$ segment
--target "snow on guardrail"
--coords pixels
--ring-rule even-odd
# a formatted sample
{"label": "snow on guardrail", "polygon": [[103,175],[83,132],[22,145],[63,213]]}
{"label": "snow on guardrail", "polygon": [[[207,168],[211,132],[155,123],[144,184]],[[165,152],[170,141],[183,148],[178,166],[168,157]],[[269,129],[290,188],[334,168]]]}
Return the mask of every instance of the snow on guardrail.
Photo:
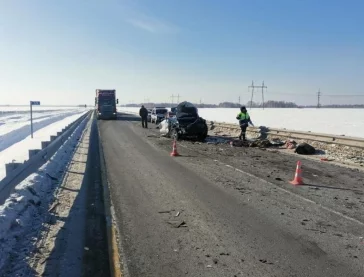
{"label": "snow on guardrail", "polygon": [[[58,181],[62,178],[63,174],[84,131],[89,118],[88,116],[83,116],[74,127],[69,129],[69,134],[65,133],[62,135],[67,136],[64,141],[59,139],[60,145],[58,145],[57,151],[50,157],[48,161],[44,164],[35,172],[30,175],[16,186],[11,194],[0,207],[0,239],[1,243],[0,262],[0,273],[10,254],[16,241],[17,232],[24,227],[31,227],[36,220],[43,220],[37,217],[37,207],[41,206],[45,208],[52,199],[54,188],[58,185]],[[55,140],[53,148],[57,145]]]}
{"label": "snow on guardrail", "polygon": [[42,142],[42,149],[30,151],[29,159],[23,163],[14,163],[7,164],[8,170],[5,178],[0,181],[0,205],[2,204],[9,194],[14,186],[21,181],[26,177],[34,172],[50,158],[66,140],[84,118],[90,115],[90,112],[88,112],[64,128],[63,132],[59,132],[57,136],[51,136],[50,141]]}

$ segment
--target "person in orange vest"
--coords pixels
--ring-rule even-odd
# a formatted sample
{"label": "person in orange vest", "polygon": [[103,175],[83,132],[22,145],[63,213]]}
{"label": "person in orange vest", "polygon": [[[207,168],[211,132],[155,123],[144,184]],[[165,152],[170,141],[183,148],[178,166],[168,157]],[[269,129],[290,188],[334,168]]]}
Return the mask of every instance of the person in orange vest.
{"label": "person in orange vest", "polygon": [[242,106],[240,109],[241,112],[237,115],[236,119],[239,120],[239,124],[241,129],[241,132],[239,138],[240,140],[243,139],[243,141],[246,141],[246,130],[249,124],[251,124],[253,127],[254,125],[251,120],[250,115],[249,115],[245,106]]}

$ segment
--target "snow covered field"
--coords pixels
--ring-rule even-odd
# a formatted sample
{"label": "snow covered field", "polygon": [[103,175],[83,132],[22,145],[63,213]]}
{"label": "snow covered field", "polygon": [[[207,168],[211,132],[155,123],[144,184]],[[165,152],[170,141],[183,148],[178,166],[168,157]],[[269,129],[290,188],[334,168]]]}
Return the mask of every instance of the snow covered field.
{"label": "snow covered field", "polygon": [[66,126],[74,121],[87,111],[88,109],[83,108],[57,107],[49,107],[35,106],[33,110],[33,125],[34,135],[33,140],[30,136],[30,120],[29,107],[20,106],[22,107],[0,107],[0,180],[5,177],[5,163],[13,161],[23,162],[28,159],[28,149],[41,149],[41,141],[49,140],[51,135],[55,135]]}
{"label": "snow covered field", "polygon": [[[311,131],[311,132],[360,137],[364,137],[364,109],[314,109],[275,109],[271,108],[266,110],[258,109],[247,109],[255,126],[264,126],[274,128],[283,128],[300,131]],[[231,123],[237,123],[236,116],[239,112],[239,109],[223,108],[199,108],[199,115],[204,118],[211,121]],[[138,113],[139,108],[122,107],[117,110],[127,112]]]}

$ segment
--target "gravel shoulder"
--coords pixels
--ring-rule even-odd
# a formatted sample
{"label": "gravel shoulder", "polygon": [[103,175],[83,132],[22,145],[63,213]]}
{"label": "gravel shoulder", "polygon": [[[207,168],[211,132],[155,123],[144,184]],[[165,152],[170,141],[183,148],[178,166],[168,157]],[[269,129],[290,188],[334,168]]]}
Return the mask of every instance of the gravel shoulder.
{"label": "gravel shoulder", "polygon": [[[42,198],[38,207],[33,208],[34,218],[33,226],[28,234],[24,234],[24,239],[19,238],[14,247],[24,254],[15,257],[9,263],[3,276],[97,276],[109,276],[109,264],[106,235],[106,228],[100,174],[100,160],[98,148],[98,135],[96,121],[93,117],[88,121],[82,134],[73,147],[73,156],[66,167],[59,168],[59,177],[51,176],[52,188],[48,193],[49,202]],[[27,232],[24,227],[22,233]]]}

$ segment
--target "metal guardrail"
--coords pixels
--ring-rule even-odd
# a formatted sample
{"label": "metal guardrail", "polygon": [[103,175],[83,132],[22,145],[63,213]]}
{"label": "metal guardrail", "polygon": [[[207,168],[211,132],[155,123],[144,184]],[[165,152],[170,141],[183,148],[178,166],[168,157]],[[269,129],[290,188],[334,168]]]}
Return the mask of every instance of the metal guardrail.
{"label": "metal guardrail", "polygon": [[[336,144],[346,146],[354,147],[364,149],[364,138],[352,137],[342,135],[338,135],[318,133],[300,131],[283,129],[265,127],[261,128],[257,127],[248,127],[247,131],[265,136],[276,136],[283,137],[291,139],[298,139],[314,141],[330,144]],[[207,121],[208,125],[212,125],[216,128],[222,128],[234,130],[239,131],[240,129],[239,125],[235,124],[218,122],[211,121]],[[127,112],[131,114],[137,114],[134,112]]]}
{"label": "metal guardrail", "polygon": [[6,199],[14,188],[18,184],[41,167],[44,164],[48,161],[59,148],[68,138],[82,121],[91,115],[93,111],[89,111],[76,120],[65,128],[62,132],[58,133],[58,136],[52,136],[51,141],[46,143],[46,147],[39,151],[35,154],[30,157],[27,161],[20,165],[9,174],[5,178],[0,181],[0,205],[4,203]]}
{"label": "metal guardrail", "polygon": [[[335,135],[318,133],[298,131],[292,130],[273,128],[265,127],[261,128],[257,127],[248,127],[248,132],[251,132],[268,136],[276,136],[288,138],[293,139],[298,139],[316,141],[325,143],[336,144],[364,149],[364,138],[351,137]],[[216,128],[221,128],[235,130],[240,130],[239,125],[235,124],[224,123],[209,121],[208,124],[212,125]]]}

